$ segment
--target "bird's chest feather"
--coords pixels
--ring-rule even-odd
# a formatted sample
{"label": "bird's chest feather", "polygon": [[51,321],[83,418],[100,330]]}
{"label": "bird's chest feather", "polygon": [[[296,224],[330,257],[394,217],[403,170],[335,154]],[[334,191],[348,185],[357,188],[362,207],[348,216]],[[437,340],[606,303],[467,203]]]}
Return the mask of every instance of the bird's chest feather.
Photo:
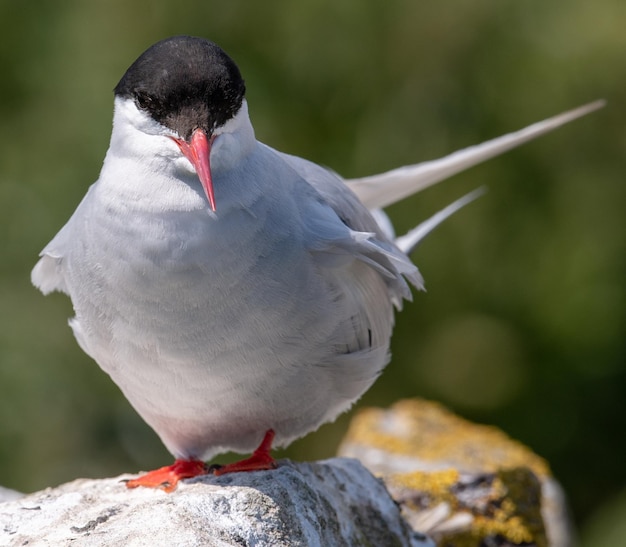
{"label": "bird's chest feather", "polygon": [[[230,207],[214,216],[205,209],[157,211],[103,203],[93,207],[81,222],[80,243],[69,258],[69,274],[72,278],[72,298],[88,351],[99,361],[103,360],[99,353],[115,354],[116,358],[135,359],[149,355],[151,360],[214,358],[219,359],[248,348],[251,354],[301,336],[303,332],[323,334],[332,326],[324,316],[328,311],[327,291],[301,240],[301,236],[284,210],[278,215],[269,203],[263,206]],[[303,304],[311,314],[297,314]]]}

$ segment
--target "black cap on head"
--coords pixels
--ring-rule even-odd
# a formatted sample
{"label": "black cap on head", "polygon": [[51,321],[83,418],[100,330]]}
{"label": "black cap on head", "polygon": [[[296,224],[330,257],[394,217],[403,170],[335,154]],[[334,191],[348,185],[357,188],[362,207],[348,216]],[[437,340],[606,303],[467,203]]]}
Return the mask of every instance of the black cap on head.
{"label": "black cap on head", "polygon": [[237,66],[223,50],[215,44],[205,39],[186,36],[177,36],[160,41],[149,48],[131,65],[115,88],[115,95],[133,99],[138,107],[147,112],[154,120],[171,129],[185,139],[189,139],[194,129],[201,128],[209,134],[233,117],[241,107],[245,92],[245,85]]}

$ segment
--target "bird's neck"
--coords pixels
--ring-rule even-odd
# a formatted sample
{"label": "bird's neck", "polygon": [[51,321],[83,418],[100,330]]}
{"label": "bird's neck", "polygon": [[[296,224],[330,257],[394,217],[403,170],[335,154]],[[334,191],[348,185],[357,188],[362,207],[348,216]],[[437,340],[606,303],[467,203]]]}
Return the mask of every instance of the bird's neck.
{"label": "bird's neck", "polygon": [[[186,210],[207,209],[206,198],[194,169],[171,138],[172,132],[153,120],[144,112],[138,109],[130,99],[116,98],[112,136],[98,184],[99,194],[113,205],[125,201],[127,206],[134,203],[137,207],[160,210],[173,208]],[[214,180],[227,177],[229,171],[242,164],[258,145],[248,114],[246,101],[234,117],[216,131],[211,153],[211,169]]]}

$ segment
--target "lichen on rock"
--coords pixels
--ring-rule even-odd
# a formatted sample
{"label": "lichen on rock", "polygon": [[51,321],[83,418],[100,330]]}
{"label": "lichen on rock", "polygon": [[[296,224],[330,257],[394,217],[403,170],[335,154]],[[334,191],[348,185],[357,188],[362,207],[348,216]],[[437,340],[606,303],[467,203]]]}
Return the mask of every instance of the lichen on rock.
{"label": "lichen on rock", "polygon": [[546,461],[496,428],[469,422],[449,411],[439,404],[419,399],[399,401],[389,409],[368,408],[360,411],[353,420],[339,452],[341,456],[357,457],[373,472],[382,477],[392,495],[401,506],[406,519],[416,529],[432,535],[439,546],[469,547],[483,544],[508,546],[569,547],[571,543],[571,529],[561,489],[551,475]]}

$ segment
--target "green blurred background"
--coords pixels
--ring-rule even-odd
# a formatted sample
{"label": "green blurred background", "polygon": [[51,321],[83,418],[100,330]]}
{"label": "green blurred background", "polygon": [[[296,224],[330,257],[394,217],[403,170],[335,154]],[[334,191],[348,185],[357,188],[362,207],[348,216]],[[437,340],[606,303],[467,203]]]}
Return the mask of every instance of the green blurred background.
{"label": "green blurred background", "polygon": [[[420,396],[437,399],[469,419],[497,425],[547,458],[566,490],[585,546],[618,545],[608,540],[626,520],[626,221],[626,110],[626,3],[622,0],[523,1],[303,0],[154,2],[145,0],[28,2],[0,1],[0,241],[0,485],[28,491],[84,476],[107,476],[167,464],[171,459],[151,430],[139,419],[104,373],[78,348],[65,321],[72,313],[68,298],[58,294],[45,298],[29,284],[29,273],[41,249],[69,217],[98,172],[109,142],[113,88],[129,64],[150,44],[166,36],[183,33],[208,37],[223,46],[239,64],[247,83],[251,114],[259,139],[279,149],[314,160],[348,176],[359,176],[441,156],[603,96],[609,103],[605,109],[389,209],[400,233],[474,187],[488,185],[490,193],[445,223],[414,254],[429,287],[398,315],[391,366],[359,405],[387,405],[402,397]],[[303,460],[332,456],[349,419],[349,414],[279,454]]]}

